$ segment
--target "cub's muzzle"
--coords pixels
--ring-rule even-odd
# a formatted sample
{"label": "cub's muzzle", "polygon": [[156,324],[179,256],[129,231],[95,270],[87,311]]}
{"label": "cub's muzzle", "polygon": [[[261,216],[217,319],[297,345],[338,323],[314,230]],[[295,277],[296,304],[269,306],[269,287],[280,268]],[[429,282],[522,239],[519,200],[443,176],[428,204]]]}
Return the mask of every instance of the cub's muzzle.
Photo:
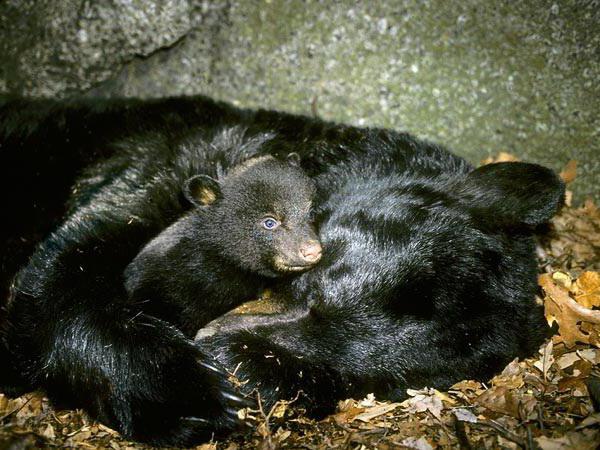
{"label": "cub's muzzle", "polygon": [[301,245],[299,250],[301,258],[307,263],[311,265],[314,264],[320,260],[322,255],[322,248],[319,242],[312,240],[314,241],[309,241]]}

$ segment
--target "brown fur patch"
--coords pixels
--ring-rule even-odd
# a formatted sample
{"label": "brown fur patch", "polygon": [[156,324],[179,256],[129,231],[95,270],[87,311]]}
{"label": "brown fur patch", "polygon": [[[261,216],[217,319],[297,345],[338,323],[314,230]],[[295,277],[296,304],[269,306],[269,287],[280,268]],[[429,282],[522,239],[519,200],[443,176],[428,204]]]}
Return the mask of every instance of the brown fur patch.
{"label": "brown fur patch", "polygon": [[217,198],[216,194],[210,189],[206,188],[202,188],[196,193],[196,197],[198,201],[204,205],[209,205],[213,203],[214,203]]}
{"label": "brown fur patch", "polygon": [[270,155],[263,155],[265,156],[254,157],[247,160],[242,163],[235,166],[227,175],[228,177],[233,176],[239,176],[250,168],[259,163],[264,161],[271,160],[275,160],[275,158]]}
{"label": "brown fur patch", "polygon": [[262,298],[244,303],[228,313],[229,314],[243,315],[248,314],[272,314],[281,313],[283,310],[283,306],[281,302],[277,302],[271,295],[270,291],[263,293]]}

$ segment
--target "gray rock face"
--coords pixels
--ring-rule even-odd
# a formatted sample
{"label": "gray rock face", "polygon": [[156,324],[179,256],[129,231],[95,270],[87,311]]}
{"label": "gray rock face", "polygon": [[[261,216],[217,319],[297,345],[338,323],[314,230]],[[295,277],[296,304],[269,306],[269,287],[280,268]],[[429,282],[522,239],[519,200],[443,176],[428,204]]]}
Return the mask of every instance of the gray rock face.
{"label": "gray rock face", "polygon": [[66,96],[75,94],[149,97],[201,93],[245,106],[258,106],[308,114],[314,110],[325,119],[401,129],[443,143],[474,162],[503,150],[560,169],[570,158],[581,161],[580,174],[573,187],[579,199],[591,194],[600,200],[600,26],[600,1],[556,2],[533,0],[528,2],[471,0],[451,2],[408,0],[389,2],[307,2],[299,0],[163,1],[136,0],[98,1],[65,0],[11,1],[0,5],[0,91],[32,95]]}
{"label": "gray rock face", "polygon": [[171,0],[113,0],[88,1],[72,0],[41,0],[37,1],[11,0],[0,6],[0,57],[3,62],[0,74],[3,90],[11,92],[37,96],[65,95],[83,91],[98,83],[110,78],[126,63],[136,57],[146,57],[160,48],[172,46],[189,32],[193,24],[193,9],[187,1]]}

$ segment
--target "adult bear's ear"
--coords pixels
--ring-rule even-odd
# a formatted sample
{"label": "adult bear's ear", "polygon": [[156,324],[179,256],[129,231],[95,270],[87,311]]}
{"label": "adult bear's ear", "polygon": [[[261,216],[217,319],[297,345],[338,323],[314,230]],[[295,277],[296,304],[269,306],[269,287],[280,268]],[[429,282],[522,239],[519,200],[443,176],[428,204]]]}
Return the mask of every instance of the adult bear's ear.
{"label": "adult bear's ear", "polygon": [[216,180],[206,175],[196,175],[187,180],[184,185],[184,194],[189,202],[198,207],[203,207],[214,203],[222,197],[222,193],[220,185]]}
{"label": "adult bear's ear", "polygon": [[294,166],[299,167],[301,163],[301,159],[299,154],[295,152],[292,152],[287,155],[287,161],[288,161],[290,165]]}
{"label": "adult bear's ear", "polygon": [[561,180],[552,170],[536,164],[517,162],[505,162],[485,165],[469,173],[462,187],[461,198],[469,209],[478,217],[489,223],[507,226],[523,225],[534,226],[547,222],[560,208],[564,201],[565,186]]}

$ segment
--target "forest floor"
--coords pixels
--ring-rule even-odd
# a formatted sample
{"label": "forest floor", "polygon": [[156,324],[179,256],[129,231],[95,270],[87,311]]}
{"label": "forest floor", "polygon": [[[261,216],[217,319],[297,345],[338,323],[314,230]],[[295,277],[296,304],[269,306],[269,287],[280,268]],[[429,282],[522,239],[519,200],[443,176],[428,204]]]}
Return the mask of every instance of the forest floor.
{"label": "forest floor", "polygon": [[[335,414],[321,421],[310,420],[290,402],[280,402],[269,411],[245,411],[246,419],[254,423],[252,434],[199,446],[201,450],[250,448],[371,449],[407,448],[421,450],[443,448],[486,449],[490,448],[559,450],[574,449],[596,449],[600,446],[600,209],[590,200],[579,206],[572,206],[567,192],[567,205],[553,220],[549,231],[539,238],[538,253],[540,264],[540,294],[538,301],[543,302],[547,321],[554,326],[555,334],[531,358],[512,361],[502,372],[486,383],[465,379],[443,392],[430,388],[408,391],[409,398],[401,403],[381,402],[371,396],[363,399],[341,401]],[[150,447],[122,439],[117,432],[90,419],[81,410],[55,410],[41,393],[34,392],[12,400],[0,393],[0,449],[14,449],[56,447],[143,449]],[[570,163],[560,175],[568,182],[575,178],[575,163]],[[494,160],[512,160],[505,153]]]}

